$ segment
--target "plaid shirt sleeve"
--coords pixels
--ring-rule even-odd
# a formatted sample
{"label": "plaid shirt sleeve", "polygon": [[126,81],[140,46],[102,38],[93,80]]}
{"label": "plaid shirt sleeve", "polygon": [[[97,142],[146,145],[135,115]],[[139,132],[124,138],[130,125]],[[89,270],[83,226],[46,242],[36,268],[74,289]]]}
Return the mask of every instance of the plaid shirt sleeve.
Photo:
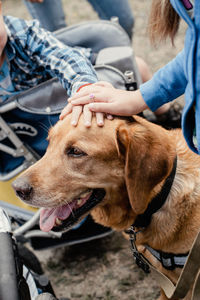
{"label": "plaid shirt sleeve", "polygon": [[85,49],[85,53],[83,55],[84,49],[82,48],[81,50],[65,45],[54,37],[53,34],[39,27],[39,23],[36,19],[32,21],[25,21],[26,27],[24,24],[24,33],[26,38],[24,40],[24,48],[28,55],[34,59],[39,65],[44,67],[47,72],[53,77],[57,77],[70,96],[76,92],[79,88],[81,86],[87,83],[93,83],[97,82],[97,77],[93,67],[86,55],[91,55],[91,50]]}

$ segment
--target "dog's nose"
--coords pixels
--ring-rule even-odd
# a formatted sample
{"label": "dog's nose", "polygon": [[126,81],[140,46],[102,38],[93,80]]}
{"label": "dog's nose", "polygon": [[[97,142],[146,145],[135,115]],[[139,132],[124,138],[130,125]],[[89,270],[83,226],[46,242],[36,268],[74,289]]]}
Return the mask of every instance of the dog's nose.
{"label": "dog's nose", "polygon": [[14,180],[12,184],[13,189],[14,189],[17,196],[23,200],[26,201],[30,199],[30,196],[33,189],[31,185],[26,181],[22,179],[19,178],[19,179]]}

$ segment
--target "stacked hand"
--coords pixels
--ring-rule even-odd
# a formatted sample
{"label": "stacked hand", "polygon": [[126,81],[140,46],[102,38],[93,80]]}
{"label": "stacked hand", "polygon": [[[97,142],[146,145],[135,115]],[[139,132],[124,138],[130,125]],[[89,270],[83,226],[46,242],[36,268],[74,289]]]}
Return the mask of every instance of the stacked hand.
{"label": "stacked hand", "polygon": [[72,125],[76,126],[78,122],[80,116],[83,111],[85,124],[87,127],[91,127],[92,113],[95,112],[96,114],[97,124],[102,127],[104,123],[104,114],[106,114],[107,118],[112,118],[112,115],[130,116],[140,112],[147,108],[139,90],[132,92],[124,90],[117,89],[113,87],[110,83],[102,81],[88,86],[83,87],[81,90],[68,100],[68,104],[63,110],[60,115],[60,119],[63,119],[67,114],[72,113],[71,122]]}

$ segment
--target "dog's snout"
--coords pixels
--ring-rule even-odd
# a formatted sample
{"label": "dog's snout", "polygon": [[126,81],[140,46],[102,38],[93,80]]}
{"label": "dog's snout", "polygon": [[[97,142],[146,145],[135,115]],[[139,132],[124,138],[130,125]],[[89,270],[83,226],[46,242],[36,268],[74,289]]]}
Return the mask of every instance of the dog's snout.
{"label": "dog's snout", "polygon": [[12,186],[15,191],[16,195],[22,199],[22,200],[27,201],[30,199],[30,196],[33,189],[31,185],[26,181],[22,179],[18,178],[20,179],[16,179],[12,184]]}

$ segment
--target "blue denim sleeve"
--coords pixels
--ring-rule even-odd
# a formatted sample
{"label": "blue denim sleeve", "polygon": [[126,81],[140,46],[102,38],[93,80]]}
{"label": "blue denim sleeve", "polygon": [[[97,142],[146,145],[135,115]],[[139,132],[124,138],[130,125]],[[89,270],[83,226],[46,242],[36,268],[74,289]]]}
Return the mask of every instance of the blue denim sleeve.
{"label": "blue denim sleeve", "polygon": [[186,88],[187,82],[184,69],[184,48],[174,59],[162,68],[155,73],[152,79],[144,83],[140,86],[140,90],[143,98],[149,108],[153,111],[157,110],[162,105],[175,99],[184,93]]}

